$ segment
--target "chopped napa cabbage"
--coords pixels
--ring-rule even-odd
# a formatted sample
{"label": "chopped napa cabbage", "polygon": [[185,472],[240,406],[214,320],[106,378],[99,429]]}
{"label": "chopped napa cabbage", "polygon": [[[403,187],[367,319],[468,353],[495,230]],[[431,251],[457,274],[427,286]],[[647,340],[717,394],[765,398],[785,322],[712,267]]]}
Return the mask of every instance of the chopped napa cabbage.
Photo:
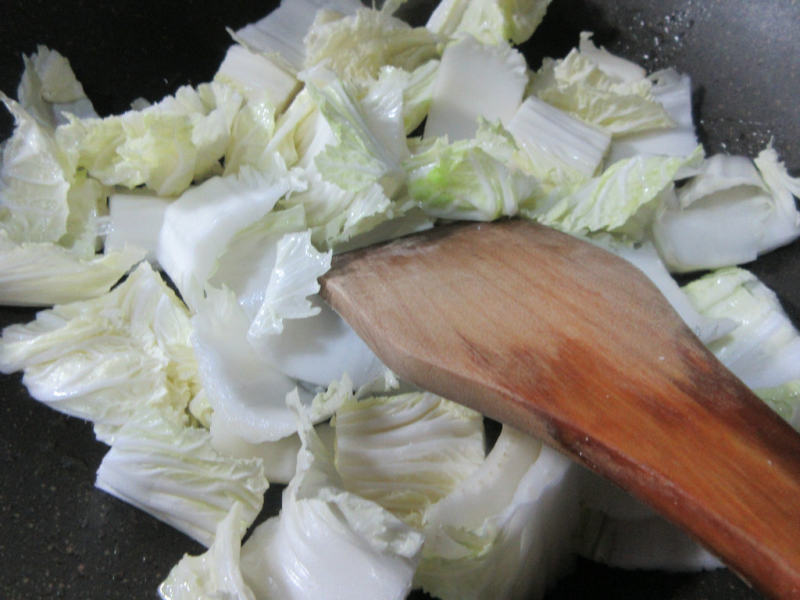
{"label": "chopped napa cabbage", "polygon": [[13,325],[6,328],[0,341],[0,371],[7,373],[24,369],[23,382],[34,398],[61,412],[93,421],[97,435],[105,441],[113,440],[117,432],[142,406],[150,404],[168,405],[178,412],[182,412],[199,389],[196,363],[190,342],[191,326],[185,307],[147,263],[142,263],[124,282],[106,294],[95,299],[59,305],[39,313],[34,321],[26,325]]}
{"label": "chopped napa cabbage", "polygon": [[774,200],[774,211],[767,226],[764,243],[763,251],[772,250],[797,238],[800,233],[800,213],[795,202],[795,198],[800,198],[800,177],[791,178],[783,162],[781,162],[775,149],[770,145],[753,160]]}
{"label": "chopped napa cabbage", "polygon": [[602,163],[610,145],[611,137],[605,133],[532,96],[524,101],[508,123],[508,128],[517,143],[525,152],[529,160],[527,170],[535,175],[540,181],[544,181],[554,186],[578,183],[596,174]]}
{"label": "chopped napa cabbage", "polygon": [[77,154],[79,166],[106,185],[118,185],[130,188],[144,185],[161,196],[175,196],[186,190],[195,179],[207,177],[221,170],[219,162],[228,146],[232,123],[243,102],[242,96],[231,87],[218,82],[202,84],[196,89],[186,86],[152,106],[101,119],[70,117],[69,123],[56,128],[56,139],[61,146]]}
{"label": "chopped napa cabbage", "polygon": [[572,50],[565,58],[557,60],[545,59],[533,77],[528,91],[543,100],[615,136],[656,129],[672,128],[675,124],[665,109],[653,96],[651,83],[637,65],[629,64],[633,71],[619,68],[619,60],[616,56],[612,69],[608,65],[608,53],[600,54],[586,49],[594,48],[590,34],[583,33],[581,48]]}
{"label": "chopped napa cabbage", "polygon": [[662,105],[675,124],[673,128],[639,132],[615,137],[609,152],[609,163],[638,155],[661,155],[680,156],[690,154],[699,143],[695,131],[693,115],[691,78],[687,75],[679,73],[673,69],[666,69],[652,74],[647,78],[654,83],[651,90],[654,100]]}
{"label": "chopped napa cabbage", "polygon": [[376,397],[346,402],[337,410],[333,421],[336,437],[336,466],[347,490],[376,502],[411,525],[419,527],[427,508],[448,494],[483,462],[485,455],[483,420],[481,414],[426,392],[415,392],[387,397]]}
{"label": "chopped napa cabbage", "polygon": [[750,160],[743,156],[715,155],[704,162],[699,173],[662,204],[655,217],[652,228],[653,239],[670,270],[674,272],[685,272],[743,264],[753,260],[779,240],[784,241],[783,235],[775,238],[770,235],[788,220],[787,230],[794,226],[794,237],[800,233],[797,211],[793,207],[790,214],[784,215]]}
{"label": "chopped napa cabbage", "polygon": [[601,246],[626,260],[641,270],[656,285],[667,300],[688,326],[702,342],[708,343],[730,332],[735,326],[735,322],[723,317],[713,317],[701,314],[694,306],[675,280],[670,274],[653,244],[647,241],[637,244],[622,243],[609,236],[595,236],[589,240]]}
{"label": "chopped napa cabbage", "polygon": [[239,44],[234,44],[228,50],[214,77],[214,80],[230,85],[243,95],[247,102],[259,103],[266,101],[279,113],[285,108],[299,90],[300,83],[295,76],[264,54],[247,48]]}
{"label": "chopped napa cabbage", "polygon": [[325,9],[351,15],[364,5],[358,0],[282,0],[279,7],[260,20],[236,31],[234,37],[245,46],[269,55],[277,55],[297,72],[303,67],[305,52],[303,40],[312,24],[319,9]]}
{"label": "chopped napa cabbage", "polygon": [[248,102],[237,115],[232,124],[230,141],[225,153],[225,164],[223,174],[228,175],[237,174],[245,165],[259,171],[269,169],[274,160],[273,155],[274,151],[268,145],[275,132],[275,110],[273,105],[267,101],[259,102]]}
{"label": "chopped napa cabbage", "polygon": [[491,46],[482,44],[468,36],[447,46],[443,53],[434,84],[428,117],[425,124],[424,137],[431,138],[445,135],[455,141],[473,137],[478,127],[479,118],[505,123],[512,118],[521,102],[528,79],[525,59],[519,52],[506,44]]}
{"label": "chopped napa cabbage", "polygon": [[323,117],[330,132],[330,141],[313,158],[314,166],[324,178],[345,190],[359,191],[379,182],[388,197],[392,197],[403,183],[404,173],[399,163],[407,152],[401,112],[392,116],[399,126],[390,134],[402,140],[387,145],[384,132],[376,134],[375,127],[392,121],[374,116],[374,112],[365,110],[342,81],[333,78],[320,85],[316,82],[307,82],[307,86]]}
{"label": "chopped napa cabbage", "polygon": [[4,95],[0,96],[15,120],[14,134],[2,145],[2,162],[0,166],[0,228],[15,242],[58,242],[67,232],[69,209],[68,195],[75,171],[75,158],[73,154],[64,151],[57,143],[50,130],[40,124],[20,105]]}
{"label": "chopped napa cabbage", "polygon": [[403,600],[409,592],[423,539],[422,534],[408,526],[377,504],[346,491],[334,466],[331,449],[323,444],[300,407],[294,403],[300,419],[298,429],[302,442],[295,476],[284,492],[281,512],[257,527],[242,548],[240,564],[244,579],[258,597],[293,600],[327,598],[339,600],[368,598],[378,600]]}
{"label": "chopped napa cabbage", "polygon": [[61,246],[50,243],[16,243],[9,239],[5,231],[0,230],[0,304],[8,306],[47,306],[72,302],[96,297],[106,293],[135,265],[144,258],[144,251],[129,246],[91,258],[80,258]]}
{"label": "chopped napa cabbage", "polygon": [[120,250],[127,246],[131,246],[142,249],[146,254],[147,260],[153,264],[157,263],[159,236],[164,219],[164,215],[171,200],[150,194],[134,193],[114,193],[109,198],[109,213],[106,227],[104,249],[106,253]]}
{"label": "chopped napa cabbage", "polygon": [[297,383],[262,358],[247,341],[248,320],[231,290],[210,288],[205,299],[197,306],[197,313],[193,318],[193,341],[200,377],[213,410],[212,425],[219,419],[224,427],[235,429],[240,437],[253,444],[281,439],[295,432],[295,419],[286,406],[286,396],[297,391]]}
{"label": "chopped napa cabbage", "polygon": [[241,513],[243,508],[241,503],[235,502],[224,519],[218,523],[211,546],[204,554],[197,556],[185,555],[171,570],[167,577],[160,585],[158,590],[161,600],[257,600],[252,591],[244,581],[239,564],[242,534],[240,525],[242,520]]}
{"label": "chopped napa cabbage", "polygon": [[551,0],[443,0],[436,7],[430,16],[426,26],[432,31],[443,35],[452,36],[468,34],[485,43],[497,44],[509,41],[515,44],[520,44],[529,39],[543,19]]}
{"label": "chopped napa cabbage", "polygon": [[559,198],[550,206],[546,201],[524,211],[525,215],[542,223],[570,233],[588,233],[602,231],[626,235],[634,239],[643,239],[664,192],[670,192],[674,181],[691,172],[702,159],[702,147],[698,147],[694,153],[685,157],[654,156],[650,157],[639,156],[619,161],[572,193]]}
{"label": "chopped napa cabbage", "polygon": [[346,16],[325,11],[320,11],[304,39],[305,47],[305,67],[321,64],[332,70],[342,79],[359,86],[367,85],[379,76],[379,71],[387,66],[396,67],[409,72],[432,59],[439,58],[440,52],[437,37],[424,27],[412,27],[385,11],[361,7],[352,15]]}
{"label": "chopped napa cabbage", "polygon": [[493,220],[503,216],[512,216],[518,213],[520,205],[538,193],[539,184],[535,178],[514,166],[519,151],[513,138],[501,125],[482,122],[474,138],[448,143],[446,138],[439,138],[406,160],[404,165],[408,173],[408,188],[411,198],[429,215],[452,219]]}
{"label": "chopped napa cabbage", "polygon": [[96,487],[158,518],[207,546],[211,545],[218,525],[228,515],[235,503],[240,503],[241,511],[232,527],[242,535],[254,520],[262,507],[264,494],[268,486],[260,460],[231,458],[220,455],[211,445],[209,432],[203,428],[186,426],[180,416],[155,406],[145,406],[134,415],[117,433],[110,449],[104,457],[97,472]]}
{"label": "chopped napa cabbage", "polygon": [[708,348],[716,355],[719,360],[752,389],[773,388],[794,380],[800,380],[800,335],[784,311],[776,295],[750,272],[740,268],[731,267],[717,270],[686,285],[683,289],[698,311],[705,316],[730,319],[737,325],[732,331],[708,344]]}
{"label": "chopped napa cabbage", "polygon": [[250,226],[257,223],[271,211],[279,199],[291,190],[298,189],[301,185],[276,156],[276,162],[271,170],[257,172],[250,168],[244,169],[234,176],[216,177],[188,190],[166,208],[158,246],[158,260],[180,291],[184,300],[193,308],[202,297],[202,292],[209,279],[218,269],[218,262],[235,236]]}
{"label": "chopped napa cabbage", "polygon": [[23,57],[25,68],[17,90],[17,96],[21,105],[44,126],[52,129],[66,121],[63,113],[73,114],[79,117],[97,117],[91,102],[87,97],[82,86],[76,77],[67,59],[58,52],[40,44],[34,54]]}
{"label": "chopped napa cabbage", "polygon": [[442,600],[529,598],[542,598],[547,587],[571,565],[572,537],[577,528],[578,508],[577,478],[571,461],[532,438],[505,427],[482,466],[461,482],[456,489],[429,509],[424,516],[423,532],[426,536],[422,558],[415,577],[415,584]]}
{"label": "chopped napa cabbage", "polygon": [[791,380],[781,385],[761,388],[756,390],[756,394],[795,429],[800,431],[800,380]]}
{"label": "chopped napa cabbage", "polygon": [[380,96],[384,90],[390,91],[398,87],[402,90],[402,111],[405,134],[409,135],[419,127],[427,116],[431,102],[435,80],[440,62],[436,60],[430,60],[410,72],[394,67],[388,66],[381,69],[377,80],[370,88],[368,93]]}
{"label": "chopped napa cabbage", "polygon": [[286,234],[277,242],[275,262],[259,308],[249,328],[248,335],[258,338],[268,335],[281,333],[284,328],[283,319],[299,319],[319,314],[321,309],[313,305],[307,298],[321,289],[317,279],[330,269],[331,253],[318,253],[311,244],[309,231]]}

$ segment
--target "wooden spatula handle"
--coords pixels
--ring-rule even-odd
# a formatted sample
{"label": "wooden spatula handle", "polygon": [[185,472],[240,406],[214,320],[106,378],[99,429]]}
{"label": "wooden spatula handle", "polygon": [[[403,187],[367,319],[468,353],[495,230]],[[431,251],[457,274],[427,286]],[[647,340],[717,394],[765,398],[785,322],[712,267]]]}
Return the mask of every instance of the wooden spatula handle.
{"label": "wooden spatula handle", "polygon": [[512,221],[500,224],[456,226],[338,257],[334,268],[323,281],[323,294],[387,364],[403,378],[537,436],[633,493],[689,532],[764,593],[779,598],[800,598],[800,436],[760,401],[702,345],[643,274],[620,259],[589,244],[530,223]]}

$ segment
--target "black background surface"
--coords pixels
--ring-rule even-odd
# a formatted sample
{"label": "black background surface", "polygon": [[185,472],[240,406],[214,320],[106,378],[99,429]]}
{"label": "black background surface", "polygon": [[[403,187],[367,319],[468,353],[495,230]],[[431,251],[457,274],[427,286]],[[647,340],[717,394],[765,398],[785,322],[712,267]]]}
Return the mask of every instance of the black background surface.
{"label": "black background surface", "polygon": [[[59,414],[29,399],[17,375],[0,377],[0,598],[7,600],[47,598],[155,598],[157,585],[183,553],[200,553],[201,546],[142,513],[93,488],[94,474],[106,448],[94,441],[90,425]],[[562,56],[576,43],[580,30],[594,30],[596,41],[645,65],[650,70],[672,65],[692,75],[699,132],[709,153],[726,151],[754,156],[771,137],[795,176],[800,169],[800,112],[797,108],[800,71],[800,4],[791,0],[554,0],[543,26],[523,48],[534,68],[543,55]],[[218,3],[141,0],[110,3],[91,1],[2,0],[0,7],[0,89],[14,97],[22,67],[21,54],[34,52],[37,42],[57,49],[69,58],[78,77],[101,115],[124,111],[137,96],[156,101],[183,84],[197,84],[210,79],[230,42],[225,27],[236,29],[265,15],[275,3],[235,0]],[[547,598],[743,599],[760,597],[727,571],[688,575],[624,572],[580,561],[574,574],[563,580]],[[796,243],[749,265],[779,296],[796,323],[800,312],[800,245]],[[0,326],[32,319],[31,310],[0,308]],[[280,488],[276,485],[268,494],[266,514],[278,512]],[[410,1],[403,12],[417,18],[430,3]],[[9,133],[11,122],[4,114],[0,123],[4,138]]]}

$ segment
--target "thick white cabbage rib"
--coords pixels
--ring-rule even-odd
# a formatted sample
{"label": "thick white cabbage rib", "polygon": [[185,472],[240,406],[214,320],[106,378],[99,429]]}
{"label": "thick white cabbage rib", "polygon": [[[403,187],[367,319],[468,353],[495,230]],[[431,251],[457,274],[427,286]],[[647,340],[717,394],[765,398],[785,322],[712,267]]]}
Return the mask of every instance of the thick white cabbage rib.
{"label": "thick white cabbage rib", "polygon": [[298,185],[280,163],[276,163],[273,170],[257,172],[251,169],[245,169],[235,176],[213,178],[187,191],[166,209],[159,240],[158,257],[159,262],[179,289],[184,300],[191,306],[195,306],[202,297],[204,286],[217,269],[218,262],[233,239],[239,232],[256,223],[270,212],[280,198]]}
{"label": "thick white cabbage rib", "polygon": [[108,200],[109,212],[105,230],[104,251],[107,253],[121,250],[127,246],[131,246],[140,249],[146,253],[147,260],[152,264],[158,264],[158,249],[160,232],[163,224],[165,213],[172,200],[149,194],[135,193],[117,193],[111,195]]}
{"label": "thick white cabbage rib", "polygon": [[377,504],[346,491],[334,467],[331,450],[323,444],[296,403],[301,419],[298,429],[303,443],[298,458],[297,473],[285,491],[281,514],[258,526],[242,548],[241,565],[245,580],[258,597],[315,600],[322,597],[337,600],[369,598],[373,599],[403,600],[409,592],[423,540],[422,536]]}
{"label": "thick white cabbage rib", "polygon": [[577,480],[572,462],[528,436],[505,427],[483,465],[460,483],[456,489],[429,509],[424,516],[423,531],[427,537],[414,583],[442,600],[528,598],[541,598],[548,585],[564,572],[571,562],[572,534],[577,529],[578,507]]}
{"label": "thick white cabbage rib", "polygon": [[257,104],[266,101],[278,112],[283,111],[300,88],[300,83],[295,76],[267,55],[250,49],[239,44],[234,44],[228,50],[214,77],[214,80],[230,85],[243,95],[248,103]]}
{"label": "thick white cabbage rib", "polygon": [[426,509],[448,494],[483,462],[485,453],[483,423],[481,415],[471,410],[429,393],[419,392],[387,397],[377,397],[360,400],[352,399],[336,411],[334,422],[336,437],[336,466],[347,489],[379,504],[409,524],[420,526]]}
{"label": "thick white cabbage rib", "polygon": [[595,128],[540,100],[534,96],[530,96],[522,104],[508,123],[508,129],[514,137],[517,143],[526,153],[529,159],[528,170],[540,180],[545,181],[553,185],[565,185],[571,182],[579,182],[596,174],[603,162],[611,141],[610,135]]}
{"label": "thick white cabbage rib", "polygon": [[443,53],[434,84],[429,112],[425,125],[424,136],[430,138],[446,135],[451,140],[456,141],[473,137],[478,127],[478,120],[482,118],[493,122],[499,120],[504,123],[511,119],[519,106],[528,80],[525,58],[516,50],[506,44],[491,46],[481,44],[469,35],[447,46]]}
{"label": "thick white cabbage rib", "polygon": [[146,263],[139,266],[123,283],[107,294],[96,299],[61,305],[39,313],[34,321],[26,325],[13,325],[6,328],[0,341],[0,368],[5,373],[24,369],[23,381],[33,397],[64,413],[93,421],[99,437],[107,441],[113,439],[116,430],[123,425],[144,405],[156,403],[170,406],[181,413],[199,389],[195,361],[189,341],[191,326],[185,308],[155,272]]}
{"label": "thick white cabbage rib", "polygon": [[297,72],[303,67],[305,52],[303,41],[315,18],[318,9],[326,9],[344,14],[353,14],[364,5],[358,0],[282,0],[279,7],[260,20],[236,31],[235,38],[247,46],[264,53],[277,55]]}
{"label": "thick white cabbage rib", "polygon": [[242,536],[262,508],[264,493],[268,486],[260,459],[239,459],[222,456],[211,445],[209,432],[202,428],[186,427],[180,418],[172,412],[151,406],[142,408],[118,431],[111,448],[105,456],[97,472],[96,487],[149,513],[207,546],[211,545],[218,525],[228,515],[235,503],[241,504],[241,513],[233,526]]}

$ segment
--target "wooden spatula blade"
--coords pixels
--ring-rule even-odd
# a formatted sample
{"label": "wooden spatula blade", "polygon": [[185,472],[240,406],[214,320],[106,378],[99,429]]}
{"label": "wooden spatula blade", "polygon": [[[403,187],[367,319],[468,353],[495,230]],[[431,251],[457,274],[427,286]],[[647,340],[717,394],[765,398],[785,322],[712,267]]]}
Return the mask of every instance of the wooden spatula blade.
{"label": "wooden spatula blade", "polygon": [[718,362],[685,325],[660,293],[640,271],[604,250],[561,233],[524,221],[447,226],[381,246],[336,256],[333,270],[322,279],[322,294],[387,365],[405,379],[536,436],[624,487],[691,533],[748,580],[775,597],[800,597],[800,437]]}

